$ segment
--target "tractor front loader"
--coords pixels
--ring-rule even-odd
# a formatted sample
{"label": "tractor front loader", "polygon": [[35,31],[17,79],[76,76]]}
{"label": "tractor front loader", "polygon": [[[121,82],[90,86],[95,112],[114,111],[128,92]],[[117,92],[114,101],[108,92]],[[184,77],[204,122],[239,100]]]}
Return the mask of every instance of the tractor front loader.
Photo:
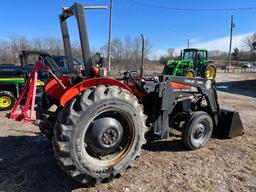
{"label": "tractor front loader", "polygon": [[[217,97],[215,81],[202,78],[196,78],[176,77],[168,75],[143,75],[143,61],[139,75],[127,71],[120,80],[105,76],[105,70],[102,66],[100,55],[91,58],[85,20],[83,5],[76,3],[70,7],[64,9],[60,17],[64,45],[69,67],[75,74],[62,75],[47,84],[40,104],[37,109],[40,128],[48,137],[52,139],[55,156],[61,168],[69,175],[76,180],[83,183],[92,183],[109,182],[114,178],[123,175],[126,168],[132,167],[136,157],[140,156],[142,145],[149,141],[168,138],[173,129],[181,130],[184,143],[189,149],[197,149],[205,146],[214,132],[228,138],[232,138],[242,134],[243,129],[238,112],[220,109]],[[66,19],[74,15],[77,20],[83,58],[85,66],[84,76],[77,75],[73,69],[71,48]],[[180,84],[193,87],[187,91],[173,88],[173,84]],[[95,59],[98,67],[92,67]]]}

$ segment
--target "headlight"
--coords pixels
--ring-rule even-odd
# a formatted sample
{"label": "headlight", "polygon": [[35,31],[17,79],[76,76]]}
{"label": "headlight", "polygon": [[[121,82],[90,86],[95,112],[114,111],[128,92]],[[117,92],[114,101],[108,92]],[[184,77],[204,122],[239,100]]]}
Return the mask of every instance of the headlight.
{"label": "headlight", "polygon": [[210,89],[212,87],[212,83],[211,80],[207,80],[205,83],[205,87],[206,89]]}

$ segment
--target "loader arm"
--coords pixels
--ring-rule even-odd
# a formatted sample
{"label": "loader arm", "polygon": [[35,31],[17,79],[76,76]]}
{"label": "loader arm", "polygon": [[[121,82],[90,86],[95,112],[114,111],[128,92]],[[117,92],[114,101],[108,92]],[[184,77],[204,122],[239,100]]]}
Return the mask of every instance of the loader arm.
{"label": "loader arm", "polygon": [[[151,81],[146,82],[143,88],[146,90],[149,95],[151,94],[158,95],[154,98],[160,102],[158,102],[159,108],[159,112],[155,117],[152,123],[153,125],[154,134],[160,136],[161,139],[168,137],[170,132],[169,125],[170,116],[178,103],[188,100],[194,97],[195,94],[198,94],[200,99],[205,99],[207,104],[206,110],[211,116],[214,122],[216,132],[220,135],[231,138],[242,134],[243,128],[238,112],[228,110],[220,109],[218,101],[217,93],[216,89],[215,80],[211,80],[200,78],[191,78],[177,77],[166,75],[164,76],[158,76],[159,82],[152,83]],[[189,90],[175,89],[171,86],[173,82],[176,83],[185,85],[190,86],[197,91]],[[157,90],[157,92],[154,91]]]}

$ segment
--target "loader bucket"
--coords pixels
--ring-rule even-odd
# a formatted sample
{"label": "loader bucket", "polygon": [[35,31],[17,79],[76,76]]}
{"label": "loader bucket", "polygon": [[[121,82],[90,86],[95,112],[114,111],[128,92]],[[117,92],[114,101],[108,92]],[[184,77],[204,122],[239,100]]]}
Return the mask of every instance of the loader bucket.
{"label": "loader bucket", "polygon": [[220,116],[218,125],[215,131],[216,134],[221,137],[226,138],[232,138],[243,135],[243,126],[241,121],[240,116],[238,111],[223,109],[221,109],[220,112]]}

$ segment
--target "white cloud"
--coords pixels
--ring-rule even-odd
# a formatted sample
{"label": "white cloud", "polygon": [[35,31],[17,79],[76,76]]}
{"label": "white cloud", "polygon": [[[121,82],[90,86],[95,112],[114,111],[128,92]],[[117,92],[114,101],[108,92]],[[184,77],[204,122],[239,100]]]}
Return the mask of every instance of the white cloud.
{"label": "white cloud", "polygon": [[[216,50],[228,52],[229,48],[230,37],[228,36],[224,36],[226,37],[222,37],[210,40],[205,41],[201,41],[202,39],[203,38],[198,38],[190,39],[190,47],[197,48],[204,48],[210,51],[212,50]],[[247,32],[249,33],[245,33],[237,35],[233,35],[232,45],[232,49],[235,47],[242,48],[241,43],[242,39],[247,36],[253,34],[253,32]],[[167,50],[165,49],[158,49],[152,54],[150,58],[154,59],[158,59],[161,55],[165,55],[167,52]],[[180,51],[181,50],[186,47],[180,46],[179,46],[175,48],[175,55],[179,55]]]}
{"label": "white cloud", "polygon": [[[228,36],[220,38],[219,38],[202,42],[200,42],[193,44],[192,42],[191,47],[200,48],[204,48],[208,50],[212,50],[227,51],[229,50],[229,47],[230,37]],[[238,47],[241,48],[241,42],[243,38],[253,33],[251,32],[247,33],[237,35],[233,35],[232,45],[233,49],[234,47]]]}
{"label": "white cloud", "polygon": [[156,60],[160,58],[160,56],[168,54],[167,53],[167,49],[158,49],[154,51],[151,51],[153,52],[149,55],[149,59],[154,60]]}

